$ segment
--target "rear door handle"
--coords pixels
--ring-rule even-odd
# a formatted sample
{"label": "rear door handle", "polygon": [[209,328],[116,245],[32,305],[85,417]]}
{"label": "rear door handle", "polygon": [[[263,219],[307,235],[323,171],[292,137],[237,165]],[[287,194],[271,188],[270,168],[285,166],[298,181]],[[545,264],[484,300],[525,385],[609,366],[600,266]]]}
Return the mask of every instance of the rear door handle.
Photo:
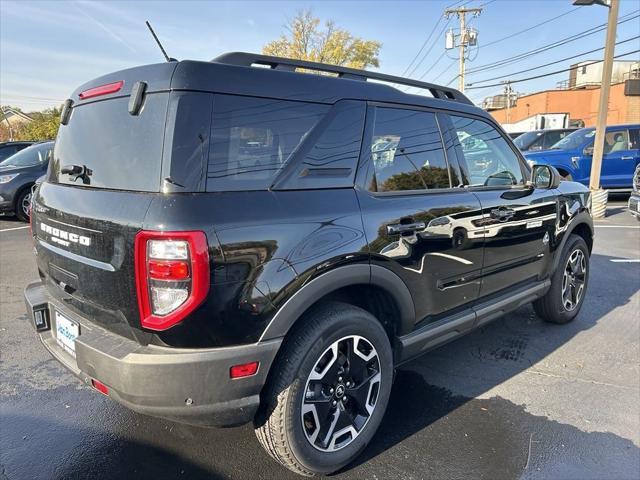
{"label": "rear door handle", "polygon": [[621,160],[632,160],[635,158],[632,156],[623,156],[622,155]]}
{"label": "rear door handle", "polygon": [[413,232],[421,230],[425,230],[426,226],[425,222],[414,222],[416,223],[402,224],[393,224],[387,226],[387,230],[388,234],[399,234],[409,232]]}
{"label": "rear door handle", "polygon": [[498,207],[500,208],[495,208],[491,210],[490,214],[490,218],[499,220],[501,222],[505,222],[510,220],[515,214],[515,210],[509,208],[503,207]]}

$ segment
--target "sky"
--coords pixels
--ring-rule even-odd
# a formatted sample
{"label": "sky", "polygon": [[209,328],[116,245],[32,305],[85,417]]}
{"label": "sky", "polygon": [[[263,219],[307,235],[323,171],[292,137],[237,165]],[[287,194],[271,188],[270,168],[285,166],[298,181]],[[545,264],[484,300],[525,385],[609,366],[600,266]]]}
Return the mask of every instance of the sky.
{"label": "sky", "polygon": [[[331,19],[357,37],[382,42],[379,71],[457,86],[457,51],[444,51],[444,30],[459,23],[456,18],[442,19],[445,8],[463,0],[380,1],[130,1],[0,0],[0,105],[15,105],[28,112],[60,105],[77,86],[103,74],[142,64],[162,62],[163,58],[145,26],[145,19],[150,21],[170,56],[180,59],[209,60],[227,51],[260,52],[264,44],[280,36],[287,21],[301,9],[310,8],[322,21]],[[472,0],[464,2],[466,7],[483,7],[482,15],[469,21],[478,32],[478,47],[470,51],[469,71],[570,37],[605,23],[608,9],[602,6],[574,7],[571,0]],[[484,85],[498,83],[505,78],[518,79],[562,69],[578,61],[601,59],[604,54],[600,51],[545,67],[535,67],[603,47],[605,30],[499,68],[468,74],[466,82],[482,85],[481,79],[501,77]],[[568,79],[568,72],[513,85],[514,90],[525,93],[556,87],[556,82]],[[640,17],[618,25],[617,42],[640,36]],[[501,86],[466,91],[471,100],[479,102],[485,97],[503,91]],[[640,8],[639,0],[621,0],[619,17],[627,18]],[[640,38],[616,46],[616,55],[640,49]],[[545,24],[507,39],[501,39],[548,20]],[[640,52],[624,58],[638,61]],[[430,34],[431,38],[411,65]],[[520,74],[512,73],[531,68],[535,70]]]}

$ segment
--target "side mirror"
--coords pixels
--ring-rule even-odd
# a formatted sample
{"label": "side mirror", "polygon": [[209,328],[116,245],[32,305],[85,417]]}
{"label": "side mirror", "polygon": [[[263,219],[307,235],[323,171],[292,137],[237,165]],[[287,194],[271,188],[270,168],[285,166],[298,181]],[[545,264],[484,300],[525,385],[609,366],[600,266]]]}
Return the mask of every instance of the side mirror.
{"label": "side mirror", "polygon": [[537,164],[532,167],[531,179],[531,183],[535,188],[542,189],[552,189],[556,188],[560,185],[561,177],[558,171],[552,166],[541,164]]}
{"label": "side mirror", "polygon": [[583,155],[588,156],[593,156],[594,151],[594,147],[592,146],[588,146],[583,149]]}

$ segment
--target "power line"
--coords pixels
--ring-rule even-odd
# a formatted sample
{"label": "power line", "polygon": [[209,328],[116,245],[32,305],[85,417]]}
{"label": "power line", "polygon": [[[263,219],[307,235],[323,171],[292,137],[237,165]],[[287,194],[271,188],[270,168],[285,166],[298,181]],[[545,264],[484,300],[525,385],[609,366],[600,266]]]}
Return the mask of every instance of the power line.
{"label": "power line", "polygon": [[[524,59],[563,45],[597,33],[606,29],[606,23],[605,23],[576,34],[526,52],[510,57],[505,58],[488,64],[482,65],[468,71],[468,74],[476,73],[480,71],[495,69],[508,64],[515,63]],[[619,21],[618,24],[621,24],[639,17],[640,15],[636,15]],[[635,14],[640,10],[636,10],[626,15],[626,17]]]}
{"label": "power line", "polygon": [[443,27],[434,39],[429,48],[424,54],[419,62],[415,66],[407,75],[409,78],[417,70],[431,52],[437,41],[442,35],[446,29],[450,22],[450,19],[447,20]]}
{"label": "power line", "polygon": [[[569,67],[569,68],[560,70],[522,79],[511,80],[509,81],[511,84],[524,82],[532,80],[546,77],[554,75],[561,73],[571,71],[577,67]],[[493,87],[503,85],[503,83],[497,83],[493,84],[478,86],[471,86],[467,89],[480,89]],[[640,52],[640,49],[636,50],[617,55],[613,57],[615,59],[631,55]],[[584,67],[603,62],[602,60],[592,62],[581,65],[581,67]]]}
{"label": "power line", "polygon": [[[604,50],[604,46],[599,48],[595,49],[571,56],[558,60],[544,64],[522,70],[486,79],[476,81],[468,85],[474,85],[478,83],[482,83],[512,76],[524,73],[542,68],[586,55],[603,50]],[[640,36],[635,36],[618,42],[614,45],[619,45],[635,40],[637,40]]]}
{"label": "power line", "polygon": [[576,7],[561,14],[551,18],[539,23],[520,31],[511,34],[506,36],[483,45],[483,47],[487,47],[527,32],[551,22],[557,19],[567,15],[576,11],[580,9],[580,7]]}
{"label": "power line", "polygon": [[431,39],[436,29],[444,17],[440,16],[434,26],[429,35],[420,48],[418,52],[405,69],[401,75],[402,76],[404,76],[411,67],[422,52],[427,44]]}

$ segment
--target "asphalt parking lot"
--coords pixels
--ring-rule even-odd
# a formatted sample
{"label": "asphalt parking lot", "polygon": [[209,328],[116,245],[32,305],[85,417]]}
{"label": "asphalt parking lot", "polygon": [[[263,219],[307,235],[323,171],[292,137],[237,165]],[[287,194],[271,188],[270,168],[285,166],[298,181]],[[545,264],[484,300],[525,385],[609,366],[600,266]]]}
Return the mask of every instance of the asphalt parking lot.
{"label": "asphalt parking lot", "polygon": [[[540,478],[613,479],[640,478],[640,262],[640,224],[627,213],[625,200],[611,201],[607,218],[597,223],[591,277],[585,305],[576,321],[567,326],[547,325],[537,318],[529,305],[484,328],[428,354],[404,367],[397,374],[389,410],[378,434],[357,462],[335,476],[340,479],[437,478],[535,479]],[[44,351],[27,320],[22,297],[23,286],[37,277],[28,228],[12,219],[0,220],[0,479],[125,478],[249,478],[272,479],[299,478],[273,463],[260,449],[250,426],[221,430],[189,427],[133,413],[79,383]]]}

